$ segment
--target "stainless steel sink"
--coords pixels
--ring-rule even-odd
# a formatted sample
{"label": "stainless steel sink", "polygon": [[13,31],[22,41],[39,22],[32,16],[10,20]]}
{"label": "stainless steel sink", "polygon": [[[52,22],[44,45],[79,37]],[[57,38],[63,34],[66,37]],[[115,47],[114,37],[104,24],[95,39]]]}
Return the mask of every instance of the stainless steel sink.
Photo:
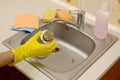
{"label": "stainless steel sink", "polygon": [[107,38],[103,40],[100,40],[95,37],[92,30],[93,26],[89,24],[85,24],[84,30],[80,31],[80,30],[74,27],[77,27],[69,24],[65,24],[57,22],[53,23],[55,24],[50,24],[44,23],[44,24],[40,26],[40,28],[32,33],[28,33],[20,32],[3,41],[3,44],[9,48],[12,49],[22,44],[23,44],[32,36],[38,31],[48,29],[54,33],[55,40],[58,42],[60,50],[56,53],[52,53],[51,55],[40,57],[34,57],[26,59],[27,63],[28,62],[46,75],[51,79],[54,80],[75,80],[82,75],[85,70],[86,70],[101,56],[118,40],[118,38],[110,34],[108,34]]}

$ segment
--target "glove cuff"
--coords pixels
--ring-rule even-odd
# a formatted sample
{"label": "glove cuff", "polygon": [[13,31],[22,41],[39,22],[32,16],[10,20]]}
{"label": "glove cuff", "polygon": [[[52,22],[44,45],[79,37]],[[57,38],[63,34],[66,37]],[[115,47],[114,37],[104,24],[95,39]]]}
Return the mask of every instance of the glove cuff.
{"label": "glove cuff", "polygon": [[14,59],[13,63],[8,64],[11,66],[12,66],[21,61],[24,59],[25,59],[24,54],[22,51],[21,53],[22,49],[21,51],[22,47],[21,49],[22,46],[20,46],[12,50],[10,50],[14,55]]}

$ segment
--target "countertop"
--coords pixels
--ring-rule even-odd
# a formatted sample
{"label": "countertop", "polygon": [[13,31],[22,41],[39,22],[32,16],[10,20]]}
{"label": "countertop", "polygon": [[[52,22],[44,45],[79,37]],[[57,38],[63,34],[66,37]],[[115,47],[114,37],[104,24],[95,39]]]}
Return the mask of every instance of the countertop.
{"label": "countertop", "polygon": [[[2,46],[2,41],[3,41],[11,36],[16,33],[17,33],[17,31],[13,31],[11,30],[11,26],[13,26],[15,15],[20,14],[30,13],[38,15],[41,18],[43,15],[45,9],[48,8],[62,9],[63,8],[64,8],[73,10],[78,9],[74,7],[62,2],[59,0],[9,0],[2,0],[0,4],[0,8],[1,12],[0,13],[0,39],[0,52],[3,52],[9,49],[3,45]],[[118,40],[106,53],[102,56],[86,71],[85,71],[83,75],[82,74],[78,80],[95,80],[99,79],[102,74],[109,69],[112,64],[119,58],[120,58],[120,51],[119,53],[120,47],[120,40]],[[31,79],[34,80],[51,80],[48,77],[31,65],[24,60],[19,63],[15,65],[16,68]],[[108,32],[120,38],[120,28],[111,24],[109,24],[109,28]],[[86,22],[88,22],[94,25],[95,17],[87,13],[86,14]]]}

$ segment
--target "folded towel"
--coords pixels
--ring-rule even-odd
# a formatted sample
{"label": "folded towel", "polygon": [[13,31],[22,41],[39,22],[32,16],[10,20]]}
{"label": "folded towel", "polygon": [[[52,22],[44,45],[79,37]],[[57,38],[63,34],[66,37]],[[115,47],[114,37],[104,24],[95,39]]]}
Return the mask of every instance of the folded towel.
{"label": "folded towel", "polygon": [[37,16],[33,14],[19,14],[17,15],[16,15],[14,23],[14,27],[17,28],[31,28],[38,29],[39,22],[38,19],[39,19],[38,16]]}
{"label": "folded towel", "polygon": [[12,27],[11,30],[20,31],[26,32],[29,33],[33,32],[35,29],[31,28],[16,28]]}

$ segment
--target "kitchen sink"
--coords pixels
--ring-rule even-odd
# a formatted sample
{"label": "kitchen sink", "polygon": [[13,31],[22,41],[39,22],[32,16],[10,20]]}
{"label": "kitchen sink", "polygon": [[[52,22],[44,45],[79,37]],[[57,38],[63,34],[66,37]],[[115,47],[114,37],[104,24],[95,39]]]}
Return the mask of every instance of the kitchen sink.
{"label": "kitchen sink", "polygon": [[47,29],[53,32],[55,40],[60,45],[58,46],[60,50],[58,52],[54,53],[54,52],[51,54],[47,56],[40,56],[28,58],[27,57],[26,61],[45,74],[48,77],[53,80],[76,80],[81,75],[97,60],[118,40],[118,38],[110,34],[108,34],[106,39],[103,40],[97,39],[93,33],[93,26],[87,23],[85,23],[83,30],[80,30],[74,25],[67,23],[56,22],[52,24],[47,23],[43,23],[38,29],[31,33],[19,32],[4,41],[3,42],[4,45],[11,49],[13,49],[18,46],[24,44],[28,39],[39,31],[41,30],[45,30]]}

